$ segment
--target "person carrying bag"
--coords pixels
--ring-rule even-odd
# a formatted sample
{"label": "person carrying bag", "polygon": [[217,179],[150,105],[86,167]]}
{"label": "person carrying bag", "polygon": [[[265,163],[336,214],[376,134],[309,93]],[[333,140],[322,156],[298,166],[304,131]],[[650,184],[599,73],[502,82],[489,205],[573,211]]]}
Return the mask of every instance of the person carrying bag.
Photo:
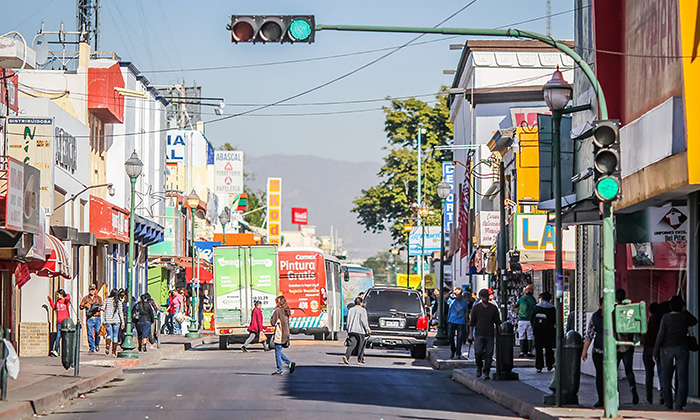
{"label": "person carrying bag", "polygon": [[251,314],[251,321],[247,330],[250,334],[242,347],[242,352],[247,352],[247,347],[254,342],[258,342],[262,344],[265,351],[269,350],[267,343],[267,338],[263,331],[263,317],[261,307],[263,303],[257,299],[254,303],[254,307]]}
{"label": "person carrying bag", "polygon": [[275,347],[276,367],[276,371],[271,375],[283,375],[282,365],[283,361],[289,370],[289,374],[293,373],[297,364],[289,360],[282,352],[282,348],[288,348],[290,335],[289,328],[289,319],[291,312],[284,296],[278,296],[276,299],[276,307],[271,318],[270,322],[275,328],[273,342]]}

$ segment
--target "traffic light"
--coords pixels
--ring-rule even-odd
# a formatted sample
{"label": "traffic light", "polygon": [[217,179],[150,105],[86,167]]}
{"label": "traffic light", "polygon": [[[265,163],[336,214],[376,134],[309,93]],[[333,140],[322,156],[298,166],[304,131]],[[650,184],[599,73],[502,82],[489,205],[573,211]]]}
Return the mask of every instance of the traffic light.
{"label": "traffic light", "polygon": [[252,15],[233,15],[227,29],[231,31],[232,42],[273,43],[292,43],[299,42],[310,43],[314,42],[315,23],[313,15],[306,15],[302,16],[292,15],[276,15],[272,16]]}
{"label": "traffic light", "polygon": [[593,122],[594,165],[595,193],[596,197],[600,200],[606,202],[614,201],[619,197],[621,188],[620,173],[619,140],[619,120],[598,120]]}

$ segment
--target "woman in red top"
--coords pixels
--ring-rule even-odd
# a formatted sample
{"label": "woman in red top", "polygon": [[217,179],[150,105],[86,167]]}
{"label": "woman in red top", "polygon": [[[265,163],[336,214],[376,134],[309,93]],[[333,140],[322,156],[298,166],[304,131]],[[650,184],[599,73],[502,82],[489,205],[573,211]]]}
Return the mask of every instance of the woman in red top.
{"label": "woman in red top", "polygon": [[[254,308],[251,315],[251,321],[248,330],[250,334],[248,338],[245,342],[242,348],[242,352],[247,352],[247,346],[254,342],[260,342],[260,333],[264,331],[263,322],[263,317],[261,309],[262,302],[257,299],[254,303]],[[262,342],[265,351],[269,350],[268,346],[267,341]]]}
{"label": "woman in red top", "polygon": [[56,336],[50,355],[56,357],[57,357],[60,344],[62,322],[71,315],[69,314],[70,296],[63,289],[59,289],[56,294],[56,302],[53,301],[49,295],[47,298],[51,307],[56,313],[57,327]]}

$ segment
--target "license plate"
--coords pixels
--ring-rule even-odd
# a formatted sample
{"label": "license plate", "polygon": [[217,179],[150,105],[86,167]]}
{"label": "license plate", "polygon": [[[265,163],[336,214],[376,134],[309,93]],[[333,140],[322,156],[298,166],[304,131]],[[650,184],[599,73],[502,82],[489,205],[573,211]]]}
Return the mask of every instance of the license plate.
{"label": "license plate", "polygon": [[396,320],[387,320],[386,322],[385,320],[385,325],[388,327],[400,327],[400,321]]}

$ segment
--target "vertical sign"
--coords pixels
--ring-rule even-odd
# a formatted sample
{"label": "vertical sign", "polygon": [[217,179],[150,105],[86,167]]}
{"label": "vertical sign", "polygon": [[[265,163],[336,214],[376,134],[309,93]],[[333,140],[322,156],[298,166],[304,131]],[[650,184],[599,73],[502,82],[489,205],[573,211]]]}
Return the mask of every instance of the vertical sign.
{"label": "vertical sign", "polygon": [[5,224],[5,228],[10,230],[23,231],[24,193],[24,164],[15,159],[8,157],[8,168],[7,191],[6,201]]}
{"label": "vertical sign", "polygon": [[7,134],[8,154],[26,165],[32,165],[40,170],[40,204],[47,209],[53,209],[54,173],[54,157],[52,152],[53,134],[53,118],[9,117],[7,121]]}
{"label": "vertical sign", "polygon": [[268,178],[267,193],[268,229],[268,242],[271,244],[280,245],[281,233],[281,185],[282,181],[281,178]]}
{"label": "vertical sign", "polygon": [[166,158],[166,163],[178,163],[180,162],[185,163],[185,159],[187,144],[192,145],[192,130],[169,130],[167,135]]}
{"label": "vertical sign", "polygon": [[446,245],[446,248],[449,248],[450,233],[452,229],[454,217],[454,165],[450,162],[443,162],[442,171],[442,180],[450,185],[451,189],[449,195],[445,200],[444,209],[444,232]]}
{"label": "vertical sign", "polygon": [[236,195],[243,192],[243,165],[244,155],[242,151],[215,151],[214,157],[215,171],[215,194],[223,194]]}

